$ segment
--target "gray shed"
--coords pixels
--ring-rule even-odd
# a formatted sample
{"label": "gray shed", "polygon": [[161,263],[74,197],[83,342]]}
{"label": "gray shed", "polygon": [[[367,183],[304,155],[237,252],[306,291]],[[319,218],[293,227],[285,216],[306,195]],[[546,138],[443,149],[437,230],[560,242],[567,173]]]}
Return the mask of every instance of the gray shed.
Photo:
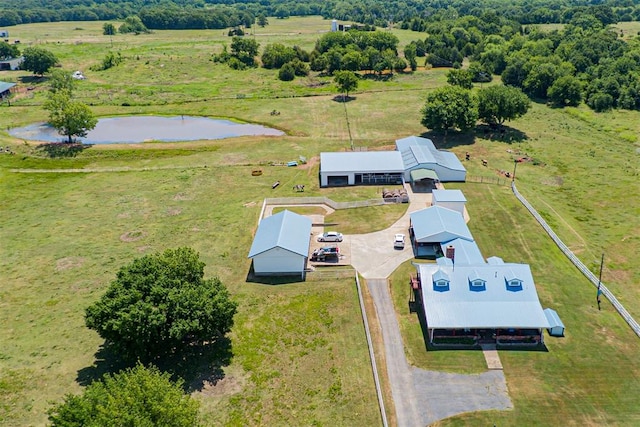
{"label": "gray shed", "polygon": [[559,337],[564,336],[565,327],[558,315],[556,311],[550,308],[544,309],[544,313],[548,321],[550,326],[547,330],[550,336],[557,336]]}

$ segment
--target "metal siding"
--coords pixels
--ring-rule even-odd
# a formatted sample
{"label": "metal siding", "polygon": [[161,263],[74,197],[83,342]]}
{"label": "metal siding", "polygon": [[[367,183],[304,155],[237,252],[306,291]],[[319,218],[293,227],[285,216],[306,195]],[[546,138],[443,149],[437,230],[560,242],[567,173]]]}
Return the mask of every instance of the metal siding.
{"label": "metal siding", "polygon": [[274,215],[263,219],[260,223],[249,253],[249,258],[252,258],[259,254],[276,247],[280,247],[298,255],[307,256],[309,249],[312,223],[310,219],[304,216],[286,210]]}
{"label": "metal siding", "polygon": [[373,151],[369,152],[329,152],[321,153],[321,162],[320,166],[321,174],[339,174],[346,175],[357,172],[358,173],[404,173],[404,168],[401,153],[394,151]]}

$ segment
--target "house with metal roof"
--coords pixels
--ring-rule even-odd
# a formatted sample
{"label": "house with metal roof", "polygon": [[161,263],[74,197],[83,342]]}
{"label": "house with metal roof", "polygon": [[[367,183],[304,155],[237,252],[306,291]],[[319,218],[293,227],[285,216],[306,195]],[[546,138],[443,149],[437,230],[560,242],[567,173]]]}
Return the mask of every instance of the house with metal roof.
{"label": "house with metal roof", "polygon": [[432,192],[432,205],[444,207],[458,212],[464,216],[465,207],[466,199],[461,190],[457,189],[434,189]]}
{"label": "house with metal roof", "polygon": [[396,151],[366,151],[364,152],[323,152],[320,156],[320,178],[322,187],[331,186],[368,184],[380,185],[391,184],[403,184],[404,167],[400,153]]}
{"label": "house with metal roof", "polygon": [[248,257],[253,260],[253,271],[256,276],[265,275],[300,275],[304,280],[310,243],[312,222],[309,218],[290,211],[286,210],[263,219],[258,226]]}
{"label": "house with metal roof", "polygon": [[442,244],[458,239],[463,239],[471,242],[475,241],[462,215],[458,212],[439,206],[434,206],[410,213],[410,233],[414,246],[414,251],[417,257],[436,257],[443,254],[437,252]]}
{"label": "house with metal roof", "polygon": [[535,344],[543,342],[543,329],[549,328],[549,322],[540,304],[535,284],[529,266],[525,264],[506,263],[498,264],[456,265],[416,264],[421,288],[421,296],[430,343],[438,342],[438,338],[465,337],[481,341],[486,340],[503,344]]}
{"label": "house with metal roof", "polygon": [[10,96],[11,92],[11,90],[15,85],[15,83],[9,83],[0,81],[0,99],[4,99]]}
{"label": "house with metal roof", "polygon": [[428,179],[444,182],[464,182],[466,178],[466,170],[455,154],[451,152],[443,150],[438,150],[430,139],[414,136],[408,137],[396,140],[396,150],[401,152],[405,171],[405,181],[410,181],[414,182],[419,180]]}

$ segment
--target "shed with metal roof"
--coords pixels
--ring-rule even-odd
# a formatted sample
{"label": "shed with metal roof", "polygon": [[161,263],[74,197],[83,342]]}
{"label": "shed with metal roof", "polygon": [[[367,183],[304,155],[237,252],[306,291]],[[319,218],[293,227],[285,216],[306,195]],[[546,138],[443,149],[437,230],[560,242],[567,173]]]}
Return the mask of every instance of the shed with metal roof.
{"label": "shed with metal roof", "polygon": [[9,83],[0,81],[0,99],[3,99],[9,96],[11,92],[11,90],[15,85],[15,83]]}
{"label": "shed with metal roof", "polygon": [[253,269],[255,275],[300,275],[304,280],[310,242],[312,222],[309,218],[284,209],[284,211],[263,219],[258,226],[248,257],[253,259]]}
{"label": "shed with metal roof", "polygon": [[549,327],[547,330],[550,336],[556,336],[560,337],[564,335],[565,326],[559,317],[556,311],[550,308],[544,309],[544,313],[549,323]]}
{"label": "shed with metal roof", "polygon": [[457,189],[434,189],[432,192],[432,205],[444,207],[458,212],[464,216],[465,205],[467,200],[461,190]]}
{"label": "shed with metal roof", "polygon": [[400,152],[394,151],[363,151],[361,152],[323,152],[320,156],[320,178],[322,187],[343,185],[376,184],[382,185],[389,184],[403,184],[404,168]]}

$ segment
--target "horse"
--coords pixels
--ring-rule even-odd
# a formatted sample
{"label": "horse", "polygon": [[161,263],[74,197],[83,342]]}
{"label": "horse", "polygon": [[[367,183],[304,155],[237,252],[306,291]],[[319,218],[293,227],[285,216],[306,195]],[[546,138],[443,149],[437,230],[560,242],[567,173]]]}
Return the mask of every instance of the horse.
{"label": "horse", "polygon": [[305,185],[299,184],[295,184],[292,189],[298,192],[304,192]]}

